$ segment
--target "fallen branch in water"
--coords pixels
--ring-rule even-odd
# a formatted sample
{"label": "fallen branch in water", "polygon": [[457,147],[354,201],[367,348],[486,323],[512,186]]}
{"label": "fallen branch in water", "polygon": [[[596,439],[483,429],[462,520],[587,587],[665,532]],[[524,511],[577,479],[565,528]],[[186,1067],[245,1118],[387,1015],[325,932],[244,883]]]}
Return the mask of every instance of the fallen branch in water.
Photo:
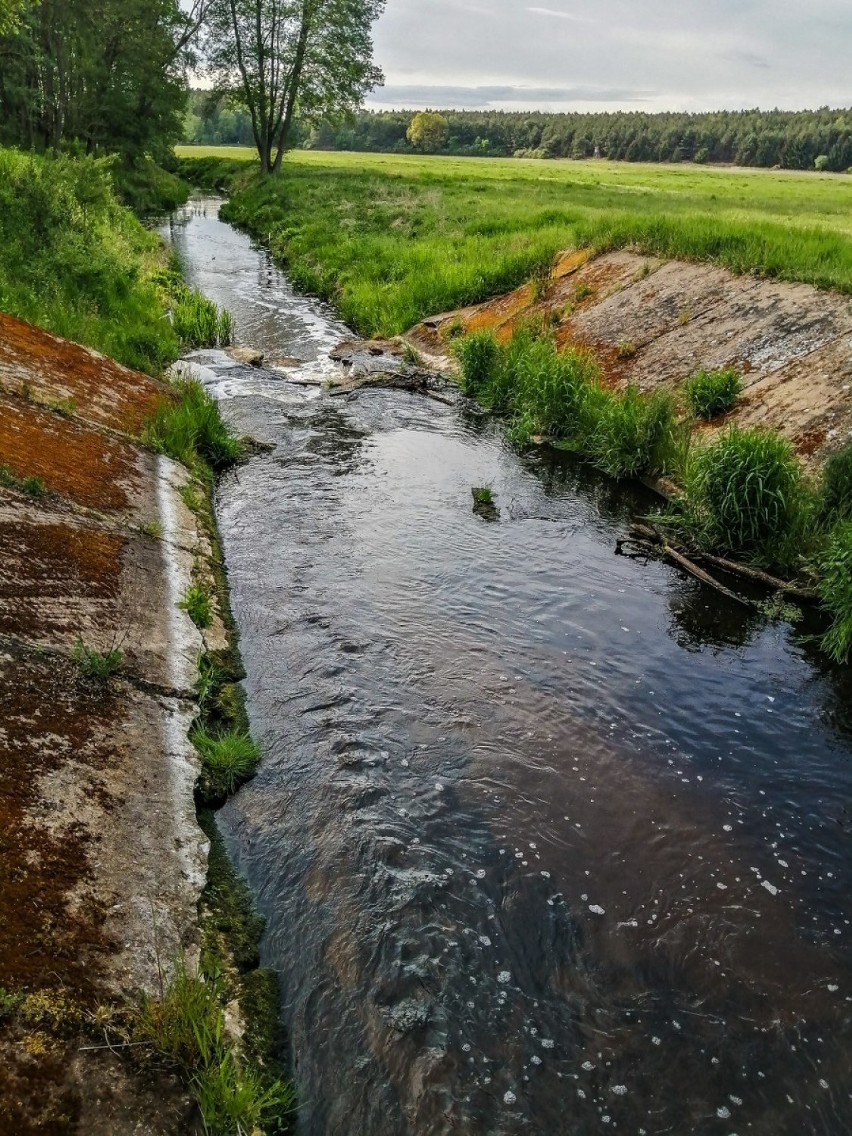
{"label": "fallen branch in water", "polygon": [[645,550],[646,555],[653,550],[657,550],[664,558],[672,562],[707,586],[712,588],[732,601],[747,607],[753,606],[751,602],[731,590],[701,568],[682,552],[672,546],[658,530],[645,525],[635,524],[631,529],[632,539],[618,541],[617,551],[621,553],[626,544],[635,545]]}

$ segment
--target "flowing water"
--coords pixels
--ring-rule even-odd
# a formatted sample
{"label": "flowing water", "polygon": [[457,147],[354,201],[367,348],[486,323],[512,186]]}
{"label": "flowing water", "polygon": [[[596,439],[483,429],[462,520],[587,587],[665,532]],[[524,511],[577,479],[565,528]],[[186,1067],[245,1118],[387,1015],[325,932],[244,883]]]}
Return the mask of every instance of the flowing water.
{"label": "flowing water", "polygon": [[[240,341],[304,363],[297,370],[251,370],[212,352],[196,356],[234,426],[276,447],[223,481],[217,503],[245,664],[250,715],[265,756],[260,773],[219,815],[227,840],[267,919],[263,959],[279,972],[305,1136],[675,1134],[798,1136],[852,1132],[852,899],[850,895],[852,692],[848,674],[823,667],[815,650],[783,624],[728,603],[668,566],[614,555],[631,518],[654,505],[642,490],[617,486],[565,457],[513,452],[494,425],[453,407],[394,391],[365,391],[341,399],[304,385],[332,369],[326,354],[348,332],[322,304],[295,294],[264,252],[217,219],[217,202],[202,200],[175,217],[169,231],[193,283],[233,312]],[[491,484],[501,514],[492,523],[474,514],[471,487]]]}

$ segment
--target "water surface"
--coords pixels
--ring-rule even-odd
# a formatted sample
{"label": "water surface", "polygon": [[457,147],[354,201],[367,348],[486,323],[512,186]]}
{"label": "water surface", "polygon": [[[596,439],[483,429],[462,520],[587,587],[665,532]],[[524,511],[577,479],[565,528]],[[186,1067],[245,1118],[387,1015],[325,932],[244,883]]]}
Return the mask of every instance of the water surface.
{"label": "water surface", "polygon": [[[216,201],[195,202],[172,222],[171,235],[193,282],[234,313],[238,338],[276,358],[295,355],[304,365],[279,372],[234,366],[219,353],[200,354],[208,382],[235,427],[275,446],[221,483],[218,510],[246,669],[249,712],[265,756],[259,775],[219,816],[230,846],[268,921],[262,955],[280,974],[305,1136],[381,1136],[626,1133],[801,1136],[852,1131],[850,823],[852,696],[848,673],[829,670],[789,627],[729,605],[670,567],[614,555],[632,517],[654,506],[642,490],[618,487],[573,461],[544,453],[520,456],[505,444],[497,427],[460,409],[389,390],[336,398],[305,384],[332,370],[326,354],[348,332],[322,304],[296,295],[263,251],[217,220]],[[501,516],[492,524],[473,514],[471,487],[491,484]]]}

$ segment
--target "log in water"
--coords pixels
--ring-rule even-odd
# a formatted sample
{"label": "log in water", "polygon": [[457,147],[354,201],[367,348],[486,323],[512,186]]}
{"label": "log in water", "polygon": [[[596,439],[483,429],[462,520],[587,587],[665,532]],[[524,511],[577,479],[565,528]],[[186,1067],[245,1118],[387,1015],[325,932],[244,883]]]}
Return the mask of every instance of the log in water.
{"label": "log in water", "polygon": [[[222,482],[217,504],[245,663],[249,712],[265,755],[260,774],[220,815],[230,846],[268,921],[263,960],[280,972],[305,1136],[588,1134],[842,1135],[852,1130],[852,899],[850,893],[852,694],[848,672],[829,670],[790,628],[707,590],[669,563],[638,564],[613,552],[649,501],[640,488],[617,486],[566,457],[513,452],[494,425],[415,395],[376,389],[333,400],[305,383],[331,371],[328,351],[349,333],[322,304],[295,294],[264,253],[217,219],[216,201],[191,204],[169,227],[191,280],[234,313],[239,340],[266,353],[305,360],[298,370],[257,370],[202,352],[208,384],[237,428],[276,446]],[[471,509],[471,489],[490,485],[500,518],[489,524]]]}

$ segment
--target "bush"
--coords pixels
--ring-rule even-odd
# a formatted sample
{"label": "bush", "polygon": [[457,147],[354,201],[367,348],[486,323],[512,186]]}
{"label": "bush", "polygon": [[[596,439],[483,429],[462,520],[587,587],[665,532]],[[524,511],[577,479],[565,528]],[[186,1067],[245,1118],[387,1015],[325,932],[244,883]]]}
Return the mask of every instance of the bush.
{"label": "bush", "polygon": [[840,520],[852,520],[852,444],[830,457],[824,467],[820,488],[818,509],[821,521],[829,526]]}
{"label": "bush", "polygon": [[515,337],[507,355],[507,371],[512,379],[514,408],[533,426],[533,432],[559,440],[575,436],[580,428],[582,412],[587,400],[589,388],[599,381],[599,366],[589,354],[573,350],[560,354],[551,338],[536,338],[529,332]]}
{"label": "bush", "polygon": [[191,584],[178,606],[182,610],[186,611],[197,628],[203,630],[209,628],[212,622],[211,597],[210,592],[200,584]]}
{"label": "bush", "polygon": [[824,606],[833,618],[832,626],[822,639],[822,645],[827,654],[838,663],[847,663],[852,655],[852,521],[846,520],[837,524],[832,531],[828,543],[819,560],[820,577],[819,590]]}
{"label": "bush", "polygon": [[603,390],[596,400],[586,450],[596,466],[614,478],[636,477],[644,474],[668,472],[672,447],[677,428],[674,399],[662,390],[646,397],[632,384],[623,394]]}
{"label": "bush", "polygon": [[695,417],[710,420],[731,409],[742,391],[742,381],[738,372],[731,368],[711,372],[700,370],[684,383],[684,392],[691,411]]}
{"label": "bush", "polygon": [[175,384],[178,401],[164,401],[147,422],[143,431],[143,441],[156,452],[166,454],[190,468],[194,468],[203,461],[215,471],[220,471],[240,462],[244,456],[243,443],[233,435],[222,419],[218,404],[205,390],[199,380],[178,380]]}
{"label": "bush", "polygon": [[778,435],[762,430],[743,430],[731,426],[715,443],[700,450],[694,456],[687,474],[686,503],[696,534],[707,543],[730,552],[782,564],[792,559],[792,540],[803,520],[805,494],[800,466],[789,443]]}

